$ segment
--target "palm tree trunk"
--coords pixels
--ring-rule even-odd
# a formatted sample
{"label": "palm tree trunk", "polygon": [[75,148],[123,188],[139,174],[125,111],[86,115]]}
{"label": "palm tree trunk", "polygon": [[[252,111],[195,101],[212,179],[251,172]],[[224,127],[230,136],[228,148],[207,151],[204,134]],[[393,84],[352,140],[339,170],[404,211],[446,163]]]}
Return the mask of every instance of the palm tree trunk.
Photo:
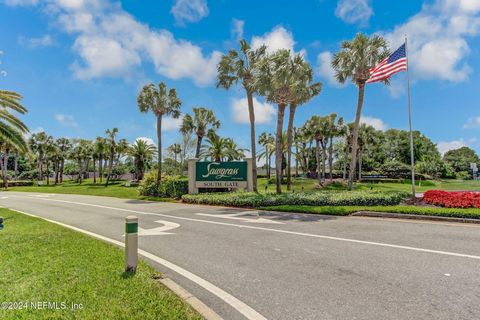
{"label": "palm tree trunk", "polygon": [[282,148],[282,138],[283,126],[284,116],[286,105],[282,104],[278,104],[278,116],[277,121],[276,140],[275,160],[276,180],[276,191],[279,195],[282,191],[281,189],[282,175],[282,155],[283,157]]}
{"label": "palm tree trunk", "polygon": [[17,181],[18,169],[18,158],[19,154],[17,153],[15,153],[14,156],[14,181]]}
{"label": "palm tree trunk", "polygon": [[50,172],[49,171],[49,163],[47,159],[46,164],[46,171],[47,185],[49,185]]}
{"label": "palm tree trunk", "polygon": [[330,182],[333,182],[333,137],[330,137],[329,154],[329,174]]}
{"label": "palm tree trunk", "polygon": [[108,168],[108,172],[106,180],[106,182],[105,186],[108,187],[108,186],[111,176],[113,168],[114,156],[114,150],[111,150],[110,159],[109,158]]}
{"label": "palm tree trunk", "polygon": [[200,150],[202,142],[203,137],[198,135],[197,136],[197,141],[195,157],[196,158],[198,159],[200,154]]}
{"label": "palm tree trunk", "polygon": [[250,127],[251,147],[252,169],[252,177],[253,191],[257,193],[257,175],[256,152],[256,146],[255,123],[255,117],[253,101],[253,93],[249,90],[247,90],[247,97],[249,113]]}
{"label": "palm tree trunk", "polygon": [[64,166],[65,161],[66,160],[62,158],[61,162],[60,177],[60,183],[63,183]]}
{"label": "palm tree trunk", "polygon": [[296,152],[295,167],[295,174],[297,178],[299,175],[299,166],[298,161],[299,157],[298,148],[298,143],[295,148]]}
{"label": "palm tree trunk", "polygon": [[78,162],[79,168],[78,179],[78,183],[80,184],[82,183],[83,169],[83,163],[80,159]]}
{"label": "palm tree trunk", "polygon": [[56,186],[58,183],[58,179],[59,165],[60,165],[58,160],[55,160],[54,165],[55,176],[54,183]]}
{"label": "palm tree trunk", "polygon": [[349,172],[348,190],[352,190],[353,186],[353,182],[356,164],[358,138],[360,122],[362,107],[363,107],[365,88],[365,82],[359,82],[359,89],[357,107],[355,121],[354,126],[352,146],[351,160]]}
{"label": "palm tree trunk", "polygon": [[363,148],[361,148],[359,149],[358,162],[358,181],[361,181],[362,177],[362,164],[363,152]]}
{"label": "palm tree trunk", "polygon": [[96,162],[94,158],[93,160],[93,181],[95,185],[96,183]]}
{"label": "palm tree trunk", "polygon": [[99,170],[99,178],[101,184],[103,180],[103,159],[101,156],[98,161],[99,163],[98,162]]}
{"label": "palm tree trunk", "polygon": [[346,141],[346,144],[344,152],[343,170],[343,180],[346,180],[347,175],[347,171],[348,153],[348,141]]}
{"label": "palm tree trunk", "polygon": [[291,157],[292,153],[291,151],[293,140],[293,125],[296,108],[297,107],[295,104],[291,104],[289,110],[289,118],[287,130],[287,190],[290,191],[291,189]]}
{"label": "palm tree trunk", "polygon": [[161,181],[162,165],[162,143],[161,139],[162,121],[162,116],[160,115],[158,116],[157,117],[157,134],[158,152],[158,156],[157,175],[157,185],[159,186]]}
{"label": "palm tree trunk", "polygon": [[325,143],[322,143],[322,181],[325,182],[326,176],[326,147]]}
{"label": "palm tree trunk", "polygon": [[321,174],[321,169],[320,152],[320,141],[318,140],[316,140],[316,146],[315,150],[317,167],[317,176],[318,184],[321,185],[322,185]]}
{"label": "palm tree trunk", "polygon": [[8,187],[8,176],[7,178],[8,172],[8,157],[10,149],[9,151],[8,147],[5,151],[5,152],[3,160],[3,169],[2,167],[3,173],[3,184],[5,189],[9,188]]}

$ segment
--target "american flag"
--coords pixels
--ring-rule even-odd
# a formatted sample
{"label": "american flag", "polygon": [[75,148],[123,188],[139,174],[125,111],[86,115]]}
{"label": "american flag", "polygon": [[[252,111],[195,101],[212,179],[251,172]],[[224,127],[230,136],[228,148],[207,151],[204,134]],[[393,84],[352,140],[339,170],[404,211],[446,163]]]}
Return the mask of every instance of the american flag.
{"label": "american flag", "polygon": [[387,79],[394,74],[402,71],[407,70],[407,66],[406,47],[404,43],[403,45],[387,58],[383,60],[378,64],[369,70],[370,78],[366,83],[371,83],[381,81]]}

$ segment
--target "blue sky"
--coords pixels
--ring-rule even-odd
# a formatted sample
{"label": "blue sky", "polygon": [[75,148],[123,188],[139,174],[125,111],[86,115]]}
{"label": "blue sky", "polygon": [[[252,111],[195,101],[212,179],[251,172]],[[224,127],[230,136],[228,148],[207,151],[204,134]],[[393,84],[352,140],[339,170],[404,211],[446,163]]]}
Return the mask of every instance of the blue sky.
{"label": "blue sky", "polygon": [[[33,131],[44,130],[56,137],[60,136],[93,138],[104,133],[106,128],[119,127],[120,136],[132,141],[139,137],[155,137],[154,117],[150,114],[139,114],[136,104],[136,96],[141,86],[149,82],[165,81],[169,87],[175,87],[183,103],[182,112],[190,112],[192,107],[205,106],[214,109],[222,124],[220,134],[233,137],[245,148],[249,143],[245,96],[240,88],[227,91],[215,88],[215,67],[220,55],[236,45],[242,36],[256,46],[266,43],[271,49],[288,48],[304,54],[314,69],[316,79],[324,84],[323,93],[297,111],[296,125],[300,125],[313,114],[325,115],[333,111],[350,121],[354,117],[357,90],[352,84],[340,85],[333,80],[330,60],[342,40],[353,38],[357,32],[384,34],[394,49],[402,43],[405,33],[409,35],[414,129],[420,130],[438,144],[441,152],[467,144],[479,152],[480,112],[478,108],[478,89],[480,65],[480,0],[423,0],[402,1],[358,0],[313,0],[293,1],[173,0],[114,1],[104,0],[0,0],[0,61],[0,88],[22,92],[29,113],[24,119]],[[394,76],[391,88],[376,84],[368,85],[363,113],[364,121],[380,129],[393,128],[407,129],[406,76],[404,72]],[[276,109],[257,96],[258,131],[274,131]],[[178,140],[178,121],[166,119],[163,144],[168,145]]]}

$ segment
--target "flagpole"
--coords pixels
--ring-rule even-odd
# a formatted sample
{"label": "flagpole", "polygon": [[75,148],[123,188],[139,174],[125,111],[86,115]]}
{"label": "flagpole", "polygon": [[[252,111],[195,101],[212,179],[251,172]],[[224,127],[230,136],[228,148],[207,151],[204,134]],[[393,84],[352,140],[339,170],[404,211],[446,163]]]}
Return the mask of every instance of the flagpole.
{"label": "flagpole", "polygon": [[410,139],[410,143],[411,165],[411,169],[412,191],[412,199],[416,200],[415,199],[416,195],[415,188],[415,173],[414,164],[415,166],[414,159],[414,152],[413,133],[412,128],[411,105],[410,82],[409,66],[409,62],[407,44],[407,35],[405,35],[405,48],[407,60],[407,72],[408,94],[408,111],[409,121]]}

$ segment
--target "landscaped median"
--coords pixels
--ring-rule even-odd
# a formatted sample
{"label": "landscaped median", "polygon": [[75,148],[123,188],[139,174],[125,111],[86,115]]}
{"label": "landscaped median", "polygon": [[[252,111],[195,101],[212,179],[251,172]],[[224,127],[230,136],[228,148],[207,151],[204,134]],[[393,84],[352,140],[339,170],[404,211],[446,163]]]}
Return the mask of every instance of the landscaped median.
{"label": "landscaped median", "polygon": [[4,216],[4,229],[0,231],[1,252],[0,259],[0,319],[203,319],[200,315],[172,292],[155,280],[159,275],[153,268],[140,260],[135,276],[124,274],[124,256],[122,250],[112,245],[49,222],[4,209],[0,209],[0,216]]}
{"label": "landscaped median", "polygon": [[284,193],[280,194],[270,193],[239,192],[227,193],[207,193],[192,195],[183,195],[182,200],[187,203],[228,206],[247,207],[261,207],[285,205],[327,206],[378,206],[397,205],[403,200],[408,197],[408,193],[400,192],[362,191],[317,191],[319,192],[301,193]]}
{"label": "landscaped median", "polygon": [[466,219],[480,219],[480,208],[448,208],[423,205],[404,205],[400,203],[409,198],[409,194],[401,192],[357,191],[318,191],[309,193],[286,193],[282,194],[266,193],[262,194],[238,192],[234,193],[209,193],[193,195],[183,195],[182,200],[187,203],[255,208],[262,210],[287,212],[306,213],[345,216],[360,212],[369,212],[390,213],[406,215],[417,215],[450,217]]}

